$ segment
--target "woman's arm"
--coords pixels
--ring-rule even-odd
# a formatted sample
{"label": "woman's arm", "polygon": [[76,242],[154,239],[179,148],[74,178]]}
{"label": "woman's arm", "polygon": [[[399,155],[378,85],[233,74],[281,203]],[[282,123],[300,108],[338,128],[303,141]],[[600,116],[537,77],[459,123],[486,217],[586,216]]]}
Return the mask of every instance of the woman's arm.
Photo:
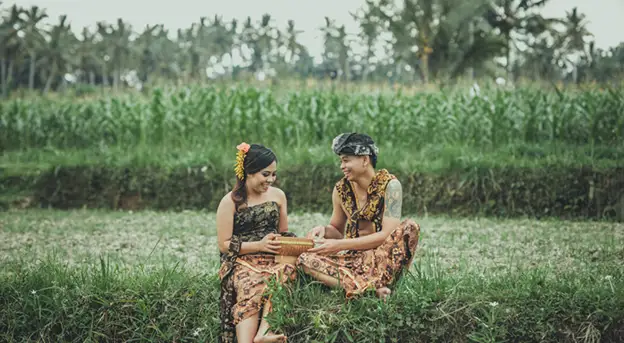
{"label": "woman's arm", "polygon": [[280,211],[279,220],[279,226],[278,231],[279,233],[288,232],[288,228],[287,207],[287,199],[285,194],[281,189],[275,188],[275,189],[277,193],[279,208],[280,208],[279,213]]}
{"label": "woman's arm", "polygon": [[[235,211],[235,205],[231,198],[229,192],[221,201],[218,207],[216,216],[217,234],[218,247],[221,253],[228,253],[230,250],[230,244],[233,233],[233,219]],[[233,252],[237,255],[243,255],[260,251],[260,242],[242,242],[239,252]]]}

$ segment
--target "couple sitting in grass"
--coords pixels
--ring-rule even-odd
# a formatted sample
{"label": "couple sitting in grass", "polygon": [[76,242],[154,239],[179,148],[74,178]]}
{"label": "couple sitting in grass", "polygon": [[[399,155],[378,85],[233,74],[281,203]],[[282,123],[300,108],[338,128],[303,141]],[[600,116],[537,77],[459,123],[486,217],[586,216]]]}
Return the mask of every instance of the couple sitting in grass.
{"label": "couple sitting in grass", "polygon": [[296,262],[286,262],[277,258],[280,251],[279,236],[295,236],[288,232],[286,196],[283,191],[270,185],[276,180],[277,158],[271,150],[261,145],[239,144],[235,170],[237,182],[233,190],[222,199],[217,210],[217,231],[221,262],[219,273],[221,284],[220,306],[222,326],[221,342],[249,343],[254,342],[285,342],[287,337],[272,332],[264,318],[271,310],[271,302],[264,294],[269,278],[276,278],[278,283],[286,283],[295,279],[299,269],[330,287],[342,287],[348,299],[373,289],[382,300],[391,294],[391,288],[400,276],[411,264],[418,241],[420,230],[419,225],[410,220],[401,221],[402,191],[400,182],[386,170],[375,171],[378,150],[371,138],[364,134],[344,133],[334,139],[332,149],[340,158],[340,166],[345,176],[333,188],[332,196],[333,212],[329,224],[312,228],[306,237],[316,239],[316,246],[296,257]]}

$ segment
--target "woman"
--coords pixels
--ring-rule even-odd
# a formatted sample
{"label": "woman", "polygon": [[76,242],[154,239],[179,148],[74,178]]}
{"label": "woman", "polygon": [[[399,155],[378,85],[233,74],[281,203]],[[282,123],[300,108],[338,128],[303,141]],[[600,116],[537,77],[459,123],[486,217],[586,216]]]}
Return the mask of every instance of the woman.
{"label": "woman", "polygon": [[285,194],[279,189],[271,186],[276,178],[277,158],[271,150],[261,145],[243,143],[237,146],[238,151],[235,169],[237,180],[234,189],[221,200],[217,212],[217,229],[218,243],[221,255],[221,267],[219,271],[221,282],[221,301],[220,305],[222,328],[221,342],[227,343],[236,341],[240,343],[285,342],[287,337],[270,332],[265,317],[271,310],[271,304],[264,294],[268,280],[274,277],[282,284],[297,277],[294,264],[276,262],[275,255],[281,247],[276,238],[281,235],[289,236],[287,218],[287,204]]}

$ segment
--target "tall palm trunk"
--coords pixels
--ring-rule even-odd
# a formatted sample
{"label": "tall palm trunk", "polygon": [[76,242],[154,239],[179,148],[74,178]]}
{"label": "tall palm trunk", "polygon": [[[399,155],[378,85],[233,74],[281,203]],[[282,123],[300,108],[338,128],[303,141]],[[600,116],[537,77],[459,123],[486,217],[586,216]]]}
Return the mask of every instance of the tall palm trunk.
{"label": "tall palm trunk", "polygon": [[44,94],[48,93],[51,87],[52,83],[53,80],[56,76],[58,72],[58,67],[56,63],[53,66],[49,76],[48,77],[46,82],[45,87],[43,91]]}
{"label": "tall palm trunk", "polygon": [[429,81],[429,63],[428,65],[429,58],[428,60],[429,54],[426,52],[422,54],[421,59],[421,68],[423,83],[428,85]]}
{"label": "tall palm trunk", "polygon": [[102,83],[105,87],[109,86],[108,73],[107,69],[106,64],[102,64],[101,68],[102,76]]}
{"label": "tall palm trunk", "polygon": [[36,51],[35,53],[34,51],[29,53],[30,62],[29,73],[29,89],[32,90],[34,89],[34,85],[36,69]]}
{"label": "tall palm trunk", "polygon": [[8,96],[9,88],[12,82],[12,78],[13,70],[14,63],[13,60],[9,60],[8,64],[8,68],[4,60],[2,62],[2,95],[4,96]]}
{"label": "tall palm trunk", "polygon": [[7,79],[6,75],[7,71],[6,62],[4,58],[0,59],[0,85],[3,98],[4,97],[6,97],[6,83]]}

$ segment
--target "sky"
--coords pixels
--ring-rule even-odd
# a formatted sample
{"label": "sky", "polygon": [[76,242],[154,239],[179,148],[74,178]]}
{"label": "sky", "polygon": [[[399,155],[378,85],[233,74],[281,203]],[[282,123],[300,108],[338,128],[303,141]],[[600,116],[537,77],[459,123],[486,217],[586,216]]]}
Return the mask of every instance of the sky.
{"label": "sky", "polygon": [[[322,49],[322,38],[319,28],[324,25],[324,17],[328,16],[339,24],[344,24],[350,33],[358,33],[358,28],[350,13],[355,11],[364,4],[365,0],[184,0],[166,1],[150,0],[2,0],[4,8],[16,4],[26,7],[37,5],[45,9],[50,17],[49,22],[56,22],[59,15],[67,14],[73,29],[78,32],[85,26],[94,26],[97,21],[106,21],[113,23],[120,16],[131,24],[136,31],[140,31],[148,24],[163,24],[173,32],[178,28],[186,28],[203,16],[210,18],[217,14],[221,15],[226,22],[235,18],[243,20],[249,15],[254,20],[259,21],[263,13],[269,13],[279,26],[284,27],[289,19],[294,20],[297,28],[304,31],[300,36],[301,43],[308,47],[313,56],[320,56]],[[575,6],[587,16],[588,28],[594,35],[596,47],[605,49],[617,45],[624,40],[624,0],[552,0],[543,10],[543,15],[562,17]]]}

